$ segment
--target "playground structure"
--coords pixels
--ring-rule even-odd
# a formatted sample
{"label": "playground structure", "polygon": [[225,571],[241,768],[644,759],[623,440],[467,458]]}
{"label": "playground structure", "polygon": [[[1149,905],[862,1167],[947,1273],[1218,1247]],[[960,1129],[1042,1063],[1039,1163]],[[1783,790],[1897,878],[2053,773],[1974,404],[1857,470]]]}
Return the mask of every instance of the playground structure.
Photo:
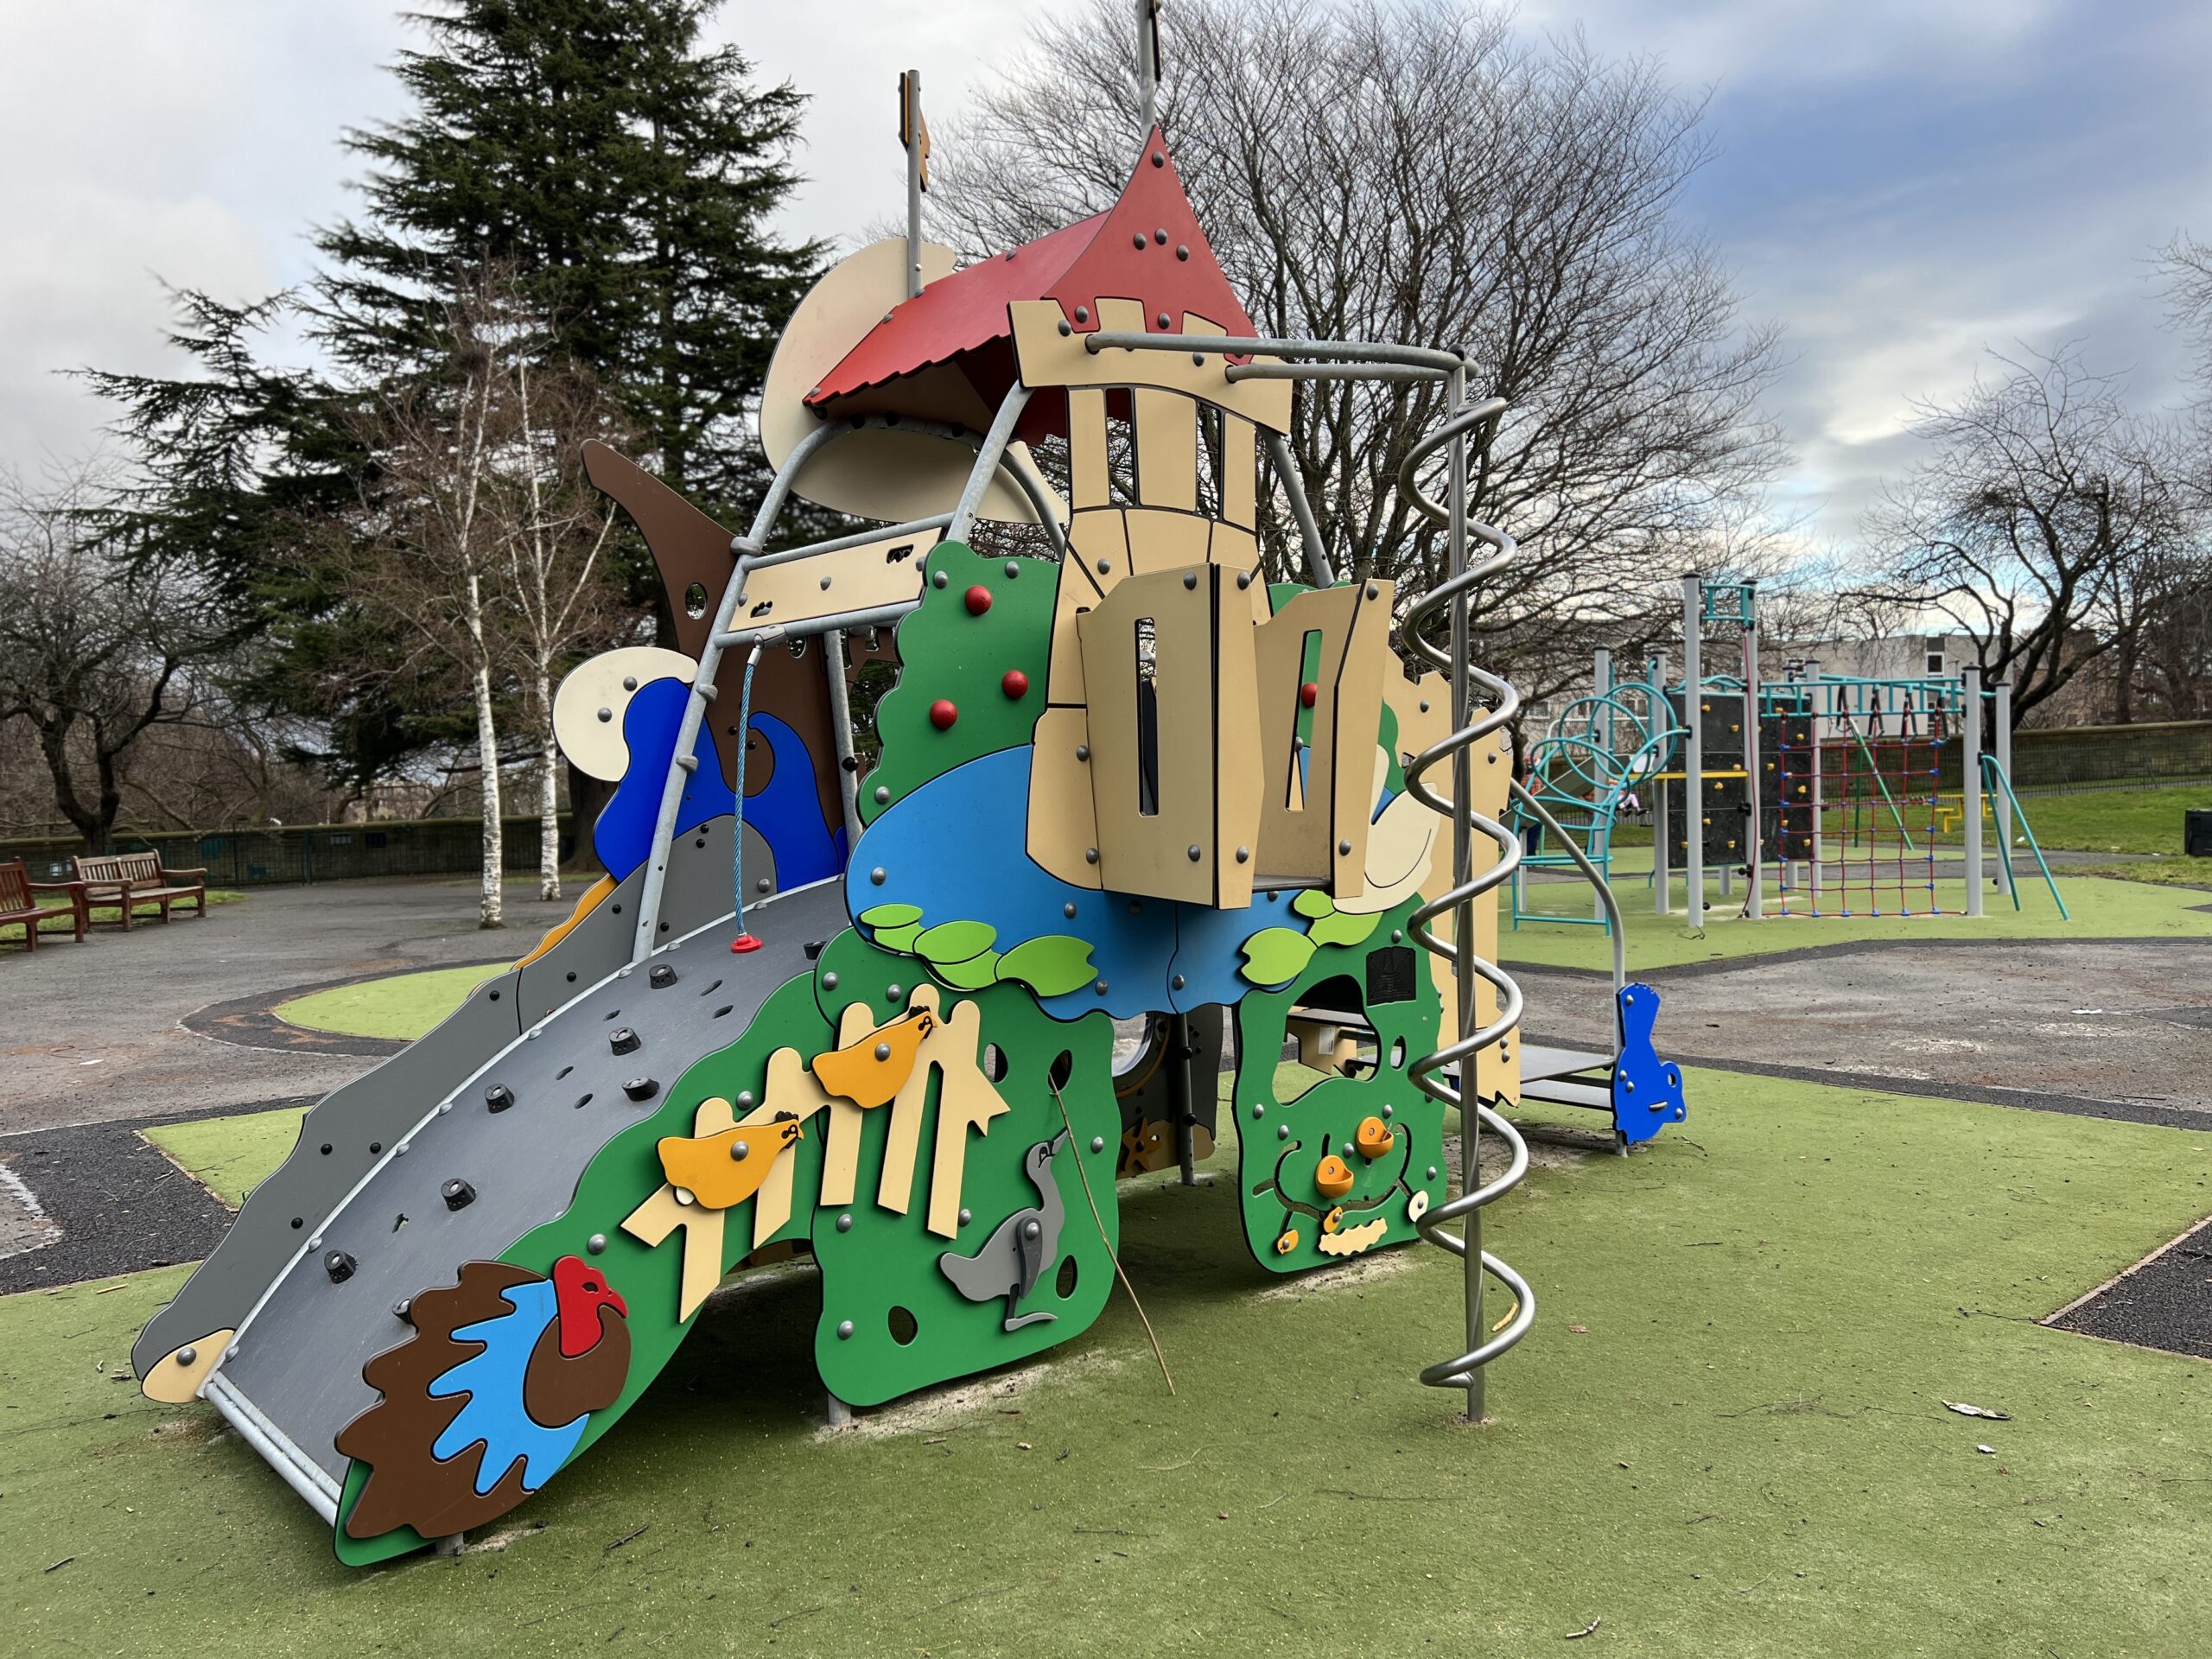
{"label": "playground structure", "polygon": [[[610,449],[588,450],[590,475],[636,522],[671,596],[674,645],[607,652],[570,674],[556,704],[563,752],[616,789],[594,833],[607,874],[536,949],[421,1040],[313,1108],[294,1151],[136,1345],[133,1366],[153,1398],[207,1401],[333,1529],[340,1559],[367,1565],[483,1525],[511,1510],[605,1434],[661,1370],[726,1274],[807,1255],[823,1283],[814,1354],[836,1420],[918,1389],[1024,1358],[1083,1331],[1118,1277],[1116,1176],[1193,1164],[1212,1141],[1224,1028],[1234,1023],[1238,1211],[1255,1260],[1289,1274],[1419,1237],[1464,1258],[1464,1345],[1420,1373],[1485,1417],[1484,1368],[1531,1328],[1534,1290],[1481,1243],[1481,1212],[1522,1179],[1528,1148],[1505,1116],[1533,1070],[1613,1118],[1623,1146],[1683,1116],[1681,1076],[1651,1049],[1656,994],[1620,982],[1615,1052],[1542,1058],[1518,1043],[1521,990],[1496,964],[1496,893],[1519,857],[1506,815],[1515,691],[1469,658],[1468,595],[1514,556],[1510,538],[1469,516],[1469,478],[1505,406],[1471,396],[1461,356],[1424,346],[1260,338],[1220,271],[1150,115],[1127,186],[1109,210],[964,270],[919,237],[919,78],[901,87],[910,230],[833,268],[791,318],[770,373],[760,425],[776,480],[746,534],[735,537]],[[1449,578],[1404,607],[1387,581],[1336,579],[1284,447],[1296,379],[1353,376],[1441,383],[1446,415],[1406,459],[1399,486],[1448,541]],[[1260,491],[1272,482],[1300,528],[1310,583],[1265,579]],[[781,510],[794,494],[875,523],[856,534],[769,551]],[[899,678],[874,709],[876,766],[849,697],[858,665],[887,659]],[[1277,1060],[1291,1039],[1325,1075],[1296,1094],[1277,1090]],[[978,521],[1020,526],[1021,550],[979,552]],[[1459,1109],[1460,1193],[1451,1195],[1444,1147],[1447,1109]],[[1132,1063],[1114,1070],[1115,1020],[1143,1033]],[[1509,1148],[1502,1174],[1478,1174],[1484,1130]],[[1030,451],[1048,440],[1066,457],[1063,484]],[[1411,673],[1389,650],[1395,624],[1421,664]],[[1485,1307],[1491,1278],[1512,1297],[1503,1319]]]}
{"label": "playground structure", "polygon": [[[1725,899],[1740,878],[1745,918],[1984,914],[1986,892],[1985,822],[1996,836],[1998,876],[2017,911],[2023,902],[2011,849],[2025,844],[2063,919],[2067,907],[2011,783],[2011,688],[1969,666],[1955,676],[1885,678],[1822,674],[1817,659],[1791,663],[1781,679],[1762,678],[1756,583],[1688,574],[1682,578],[1681,679],[1670,681],[1667,655],[1654,655],[1641,678],[1616,679],[1610,652],[1596,653],[1592,693],[1568,704],[1530,748],[1530,795],[1551,805],[1562,847],[1540,851],[1525,808],[1514,825],[1531,844],[1512,887],[1512,919],[1618,926],[1618,908],[1600,903],[1589,918],[1529,908],[1526,874],[1586,859],[1610,880],[1616,823],[1632,804],[1648,804],[1652,827],[1651,889],[1657,914],[1674,913],[1673,880],[1681,871],[1688,916],[1710,913],[1713,875]],[[1962,897],[1948,912],[1939,895],[1938,846],[1955,826],[1962,840]],[[1740,653],[1733,672],[1703,672],[1715,634]]]}

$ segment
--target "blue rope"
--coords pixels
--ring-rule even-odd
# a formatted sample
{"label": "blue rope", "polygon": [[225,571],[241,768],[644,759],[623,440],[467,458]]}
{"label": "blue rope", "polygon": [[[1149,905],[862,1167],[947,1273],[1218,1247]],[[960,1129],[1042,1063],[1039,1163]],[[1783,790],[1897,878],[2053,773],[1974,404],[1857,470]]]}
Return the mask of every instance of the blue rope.
{"label": "blue rope", "polygon": [[743,810],[747,753],[750,744],[750,696],[760,645],[757,638],[748,652],[741,687],[734,807],[734,918],[740,935],[743,934],[744,887],[743,868]]}

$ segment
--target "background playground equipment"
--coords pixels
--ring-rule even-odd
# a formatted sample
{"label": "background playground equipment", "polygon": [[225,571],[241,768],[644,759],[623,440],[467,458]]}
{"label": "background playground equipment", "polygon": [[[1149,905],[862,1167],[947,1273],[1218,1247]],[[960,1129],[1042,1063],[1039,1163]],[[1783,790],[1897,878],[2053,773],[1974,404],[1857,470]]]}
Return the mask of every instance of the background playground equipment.
{"label": "background playground equipment", "polygon": [[[2025,846],[2063,919],[2067,910],[2011,782],[2011,688],[1983,684],[1974,667],[1954,676],[1885,679],[1821,674],[1817,660],[1793,664],[1781,680],[1760,678],[1757,584],[1691,574],[1682,579],[1682,679],[1670,681],[1666,655],[1652,658],[1642,679],[1616,680],[1608,652],[1597,653],[1594,693],[1567,705],[1531,750],[1532,790],[1559,813],[1554,834],[1610,877],[1614,827],[1626,803],[1649,789],[1653,846],[1650,882],[1657,914],[1671,913],[1674,873],[1681,872],[1688,913],[1699,918],[1712,910],[1709,875],[1717,871],[1722,898],[1743,878],[1745,918],[1929,915],[1947,910],[1937,861],[1952,828],[1961,830],[1964,874],[1952,912],[1980,917],[1985,906],[1984,820],[1998,838],[1997,874],[2017,911],[2023,903],[2011,849]],[[1618,912],[1601,904],[1592,918],[1531,909],[1517,883],[1513,918],[1618,925]],[[1738,654],[1738,672],[1705,675],[1702,665],[1716,637]],[[1573,862],[1563,847],[1522,861],[1524,870]]]}
{"label": "background playground equipment", "polygon": [[[539,946],[423,1039],[309,1110],[297,1146],[133,1351],[143,1388],[158,1400],[207,1399],[333,1529],[341,1560],[376,1562],[504,1515],[609,1430],[666,1363],[726,1273],[806,1254],[822,1275],[814,1353],[832,1416],[1025,1357],[1084,1331],[1117,1280],[1118,1170],[1192,1163],[1211,1119],[1221,1021],[1236,1021],[1238,1208],[1247,1245],[1270,1272],[1295,1273],[1420,1236],[1465,1259],[1464,1348],[1420,1373],[1484,1416],[1484,1367],[1530,1329],[1536,1298],[1519,1273],[1481,1248],[1480,1211],[1521,1180],[1528,1150],[1501,1110],[1520,1097],[1519,988],[1495,963],[1496,897],[1519,852],[1504,817],[1513,688],[1469,659],[1468,595],[1514,556],[1510,539],[1469,517],[1469,478],[1504,408],[1469,396],[1465,361],[1429,347],[1255,338],[1153,126],[1111,209],[957,272],[910,231],[833,269],[791,319],[770,377],[761,433],[778,474],[747,533],[734,537],[610,449],[589,450],[590,475],[639,524],[671,601],[673,648],[613,651],[575,670],[556,705],[565,753],[616,787],[593,833],[607,874]],[[1334,580],[1282,447],[1295,378],[1350,375],[1443,383],[1446,416],[1408,457],[1399,485],[1447,537],[1450,575],[1404,619],[1422,673],[1392,658],[1390,585]],[[1373,1034],[1374,1060],[1285,1098],[1274,1079],[1286,1036],[1307,1005],[1344,1009]],[[1263,461],[1303,527],[1311,585],[1262,580],[1256,529]],[[769,537],[794,493],[880,521],[855,534],[770,552]],[[1681,1099],[1647,1042],[1656,999],[1635,1000],[1624,1080]],[[858,660],[896,658],[899,682],[872,710],[877,766],[848,695]],[[969,538],[985,512],[1027,526],[1047,556],[976,551]],[[1114,1020],[1143,1020],[1151,1045],[1129,1077],[1113,1073]],[[1048,435],[1066,442],[1065,495],[1014,448]],[[913,201],[924,132],[912,76],[900,91]],[[1460,1195],[1445,1174],[1446,1113],[1460,1109]],[[1484,1129],[1510,1149],[1503,1174],[1478,1175]],[[1486,1277],[1513,1294],[1504,1319],[1486,1317]],[[1419,481],[1440,460],[1440,499]]]}

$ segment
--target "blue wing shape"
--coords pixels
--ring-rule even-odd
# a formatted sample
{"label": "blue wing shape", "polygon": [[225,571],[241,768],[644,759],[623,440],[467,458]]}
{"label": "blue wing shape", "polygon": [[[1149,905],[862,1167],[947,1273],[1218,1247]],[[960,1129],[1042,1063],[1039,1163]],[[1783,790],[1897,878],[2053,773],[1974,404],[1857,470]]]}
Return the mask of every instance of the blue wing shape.
{"label": "blue wing shape", "polygon": [[468,1396],[460,1413],[434,1444],[431,1455],[442,1461],[452,1459],[480,1441],[486,1448],[474,1480],[478,1495],[489,1494],[518,1459],[524,1462],[523,1485],[526,1491],[537,1491],[558,1470],[582,1436],[588,1413],[558,1428],[545,1428],[530,1418],[524,1404],[524,1376],[537,1341],[556,1317],[555,1287],[543,1281],[507,1288],[500,1294],[514,1312],[454,1330],[453,1341],[485,1344],[482,1352],[453,1367],[431,1382],[427,1391],[432,1397]]}

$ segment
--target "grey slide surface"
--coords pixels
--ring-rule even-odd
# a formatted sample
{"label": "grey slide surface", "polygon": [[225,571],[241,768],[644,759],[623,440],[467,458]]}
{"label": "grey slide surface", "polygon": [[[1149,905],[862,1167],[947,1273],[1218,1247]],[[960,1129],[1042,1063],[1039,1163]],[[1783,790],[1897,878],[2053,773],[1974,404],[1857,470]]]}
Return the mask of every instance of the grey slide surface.
{"label": "grey slide surface", "polygon": [[[358,1191],[299,1243],[262,1306],[248,1319],[219,1374],[336,1481],[346,1469],[334,1437],[377,1397],[361,1376],[365,1362],[402,1339],[409,1328],[393,1308],[426,1289],[454,1284],[462,1262],[497,1257],[525,1233],[564,1212],[590,1160],[615,1135],[657,1108],[686,1067],[741,1035],[771,992],[810,969],[806,944],[831,938],[846,925],[842,880],[830,880],[747,908],[747,926],[765,942],[757,952],[733,955],[729,918],[602,982],[538,1027],[416,1098],[415,1123],[394,1138]],[[448,1207],[447,1184],[464,1180],[472,1196],[460,1209]],[[625,1086],[643,1078],[656,1085],[648,1099],[633,1099]],[[493,1110],[486,1090],[507,1092],[512,1103]],[[336,1253],[350,1259],[341,1277],[328,1269]]]}
{"label": "grey slide surface", "polygon": [[[627,962],[644,874],[640,868],[536,962],[479,986],[454,1014],[410,1046],[326,1096],[306,1115],[300,1140],[282,1166],[255,1187],[216,1249],[143,1331],[131,1350],[134,1370],[140,1377],[178,1349],[238,1325],[305,1239],[430,1108],[527,1028],[618,969]],[[677,838],[671,850],[663,909],[675,936],[699,927],[729,911],[731,819],[725,816]],[[746,868],[750,883],[756,870],[773,882],[772,855],[748,825]]]}

